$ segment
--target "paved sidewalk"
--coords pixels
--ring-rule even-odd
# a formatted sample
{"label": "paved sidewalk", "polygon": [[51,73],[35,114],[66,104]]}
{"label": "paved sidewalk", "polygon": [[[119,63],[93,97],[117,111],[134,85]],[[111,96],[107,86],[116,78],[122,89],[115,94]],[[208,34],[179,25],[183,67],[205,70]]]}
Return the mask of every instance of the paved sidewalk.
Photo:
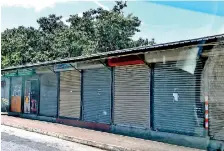
{"label": "paved sidewalk", "polygon": [[16,117],[6,116],[8,115],[2,115],[1,118],[1,124],[4,125],[10,126],[27,130],[56,137],[67,140],[83,144],[100,148],[106,150],[111,150],[115,151],[119,150],[124,151],[138,151],[136,150],[143,151],[193,151],[193,150],[197,151],[197,149],[195,149],[184,147],[167,144],[159,142],[152,141],[135,138],[102,132],[91,130],[80,128],[58,124],[34,120],[24,119]]}

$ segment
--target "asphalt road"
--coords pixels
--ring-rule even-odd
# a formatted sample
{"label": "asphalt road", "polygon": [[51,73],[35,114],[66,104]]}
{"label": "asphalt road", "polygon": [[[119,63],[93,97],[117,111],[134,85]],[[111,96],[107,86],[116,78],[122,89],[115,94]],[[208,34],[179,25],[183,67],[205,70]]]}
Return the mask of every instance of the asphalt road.
{"label": "asphalt road", "polygon": [[102,151],[102,150],[95,148],[83,145],[76,143],[63,140],[56,138],[27,131],[10,127],[1,125],[1,150],[4,151]]}

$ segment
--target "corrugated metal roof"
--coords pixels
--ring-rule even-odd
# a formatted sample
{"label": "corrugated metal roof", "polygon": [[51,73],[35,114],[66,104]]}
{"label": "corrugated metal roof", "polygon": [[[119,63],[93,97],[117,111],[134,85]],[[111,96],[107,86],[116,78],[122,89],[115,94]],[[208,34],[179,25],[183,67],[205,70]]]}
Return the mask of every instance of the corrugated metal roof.
{"label": "corrugated metal roof", "polygon": [[166,43],[158,44],[150,46],[145,46],[130,48],[119,50],[112,51],[100,53],[93,54],[86,56],[82,56],[69,58],[53,60],[54,61],[38,62],[38,63],[22,65],[9,67],[1,70],[2,71],[6,71],[19,69],[26,68],[42,66],[58,64],[62,63],[75,62],[84,61],[88,60],[101,59],[113,56],[120,55],[144,52],[149,51],[151,51],[157,49],[162,49],[170,46],[177,47],[180,45],[186,45],[197,42],[211,40],[217,39],[224,38],[224,34],[219,34],[221,35],[216,35],[198,38],[185,40],[178,41]]}

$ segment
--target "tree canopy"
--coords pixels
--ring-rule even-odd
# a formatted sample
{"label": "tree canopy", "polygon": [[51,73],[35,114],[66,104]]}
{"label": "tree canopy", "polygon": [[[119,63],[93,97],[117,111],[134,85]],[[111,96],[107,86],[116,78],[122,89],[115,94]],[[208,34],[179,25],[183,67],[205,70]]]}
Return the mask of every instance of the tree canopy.
{"label": "tree canopy", "polygon": [[2,68],[10,66],[53,60],[60,58],[73,57],[83,55],[88,55],[94,53],[101,52],[114,51],[120,49],[155,44],[154,39],[149,40],[141,38],[137,40],[133,40],[133,36],[138,32],[140,32],[139,28],[141,24],[140,19],[132,14],[124,15],[124,8],[127,7],[127,2],[117,1],[111,10],[105,10],[101,8],[91,9],[85,12],[80,17],[78,14],[72,15],[71,14],[65,24],[62,20],[62,16],[58,16],[53,13],[46,17],[42,17],[37,20],[39,27],[37,28],[20,26],[17,28],[7,29],[1,33],[2,39]]}

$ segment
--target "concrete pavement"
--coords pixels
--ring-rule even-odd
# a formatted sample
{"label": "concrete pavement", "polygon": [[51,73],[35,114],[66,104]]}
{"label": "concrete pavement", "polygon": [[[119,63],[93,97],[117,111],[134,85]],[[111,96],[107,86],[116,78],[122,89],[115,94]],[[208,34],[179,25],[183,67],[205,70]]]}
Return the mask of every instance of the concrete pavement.
{"label": "concrete pavement", "polygon": [[2,117],[1,124],[26,130],[60,138],[61,139],[67,140],[82,144],[96,147],[101,149],[108,150],[119,151],[117,150],[124,151],[137,151],[135,150],[144,151],[174,151],[172,150],[179,151],[191,151],[195,150],[196,151],[198,149],[195,149],[179,146],[167,144],[164,143],[141,139],[118,135],[102,132],[91,130],[80,128],[69,126],[58,124],[32,120],[25,119],[3,115],[2,114],[1,119]]}
{"label": "concrete pavement", "polygon": [[1,150],[4,151],[102,151],[102,150],[92,147],[72,142],[63,140],[53,137],[40,134],[23,130],[2,125],[1,128]]}

